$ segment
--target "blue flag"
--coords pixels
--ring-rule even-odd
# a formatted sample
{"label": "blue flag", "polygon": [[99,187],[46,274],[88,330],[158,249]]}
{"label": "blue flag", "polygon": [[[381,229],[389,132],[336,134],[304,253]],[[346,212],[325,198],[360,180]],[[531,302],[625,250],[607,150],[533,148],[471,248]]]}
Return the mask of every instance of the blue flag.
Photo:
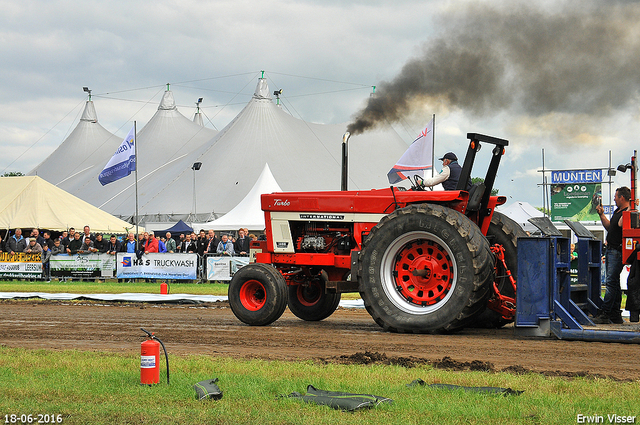
{"label": "blue flag", "polygon": [[424,178],[424,171],[431,169],[432,165],[433,139],[433,128],[434,120],[432,119],[427,126],[402,156],[394,167],[388,172],[388,179],[391,185],[411,177],[416,174]]}
{"label": "blue flag", "polygon": [[103,186],[127,176],[136,169],[135,142],[135,136],[134,131],[135,127],[133,127],[127,136],[99,175],[98,179]]}

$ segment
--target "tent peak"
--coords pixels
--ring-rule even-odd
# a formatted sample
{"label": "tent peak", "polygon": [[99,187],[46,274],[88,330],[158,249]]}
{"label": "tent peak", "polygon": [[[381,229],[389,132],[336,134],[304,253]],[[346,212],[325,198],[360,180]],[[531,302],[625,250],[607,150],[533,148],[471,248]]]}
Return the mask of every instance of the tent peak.
{"label": "tent peak", "polygon": [[96,123],[98,121],[93,101],[89,100],[90,101],[87,101],[81,118],[80,121],[84,121]]}
{"label": "tent peak", "polygon": [[257,85],[253,98],[258,99],[263,99],[270,100],[272,99],[269,90],[268,84],[265,78],[260,78]]}
{"label": "tent peak", "polygon": [[240,227],[247,227],[252,230],[261,230],[265,228],[264,217],[264,213],[261,208],[261,195],[276,192],[282,192],[282,190],[272,174],[268,163],[265,163],[261,173],[251,189],[240,202],[230,211],[220,218],[211,222],[200,224],[201,228],[208,230],[227,230],[236,229]]}
{"label": "tent peak", "polygon": [[203,127],[204,127],[204,121],[203,123],[202,113],[200,109],[200,106],[203,100],[203,98],[199,98],[196,103],[196,112],[193,119],[193,122]]}
{"label": "tent peak", "polygon": [[165,92],[158,108],[158,110],[175,110],[177,109],[173,95],[173,93],[169,90],[165,91]]}

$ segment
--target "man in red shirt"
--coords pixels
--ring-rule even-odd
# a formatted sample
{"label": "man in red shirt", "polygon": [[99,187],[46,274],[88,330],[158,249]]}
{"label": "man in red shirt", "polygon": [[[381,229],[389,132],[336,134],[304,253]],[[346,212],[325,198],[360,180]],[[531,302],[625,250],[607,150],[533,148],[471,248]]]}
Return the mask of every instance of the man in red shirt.
{"label": "man in red shirt", "polygon": [[145,232],[144,235],[144,241],[145,239],[144,246],[145,254],[153,253],[157,253],[159,248],[158,240],[156,239],[155,238],[153,233],[151,232],[152,233]]}

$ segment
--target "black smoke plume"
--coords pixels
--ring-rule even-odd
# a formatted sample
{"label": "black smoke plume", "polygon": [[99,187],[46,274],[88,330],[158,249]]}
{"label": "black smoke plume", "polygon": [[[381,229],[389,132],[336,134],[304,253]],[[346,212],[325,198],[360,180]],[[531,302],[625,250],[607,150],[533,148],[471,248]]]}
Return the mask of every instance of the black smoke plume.
{"label": "black smoke plume", "polygon": [[586,116],[603,116],[615,110],[624,108],[637,99],[640,86],[640,3],[628,1],[583,1],[566,3],[550,11],[527,3],[511,2],[496,7],[473,2],[446,12],[434,20],[441,34],[423,46],[421,55],[408,61],[394,79],[378,85],[378,92],[355,117],[347,129],[354,135],[383,123],[397,121],[419,107],[429,106],[438,109],[459,109],[476,116],[493,115],[505,110],[532,117],[553,113]]}

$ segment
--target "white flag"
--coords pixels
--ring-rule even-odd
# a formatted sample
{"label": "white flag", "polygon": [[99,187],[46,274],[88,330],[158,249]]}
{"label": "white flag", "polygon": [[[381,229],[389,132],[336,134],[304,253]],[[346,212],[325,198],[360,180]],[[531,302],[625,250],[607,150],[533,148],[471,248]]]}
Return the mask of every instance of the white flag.
{"label": "white flag", "polygon": [[433,118],[429,123],[398,161],[396,165],[389,171],[388,176],[390,184],[394,184],[411,177],[416,174],[424,178],[424,171],[432,168],[433,136],[433,126],[434,122]]}

